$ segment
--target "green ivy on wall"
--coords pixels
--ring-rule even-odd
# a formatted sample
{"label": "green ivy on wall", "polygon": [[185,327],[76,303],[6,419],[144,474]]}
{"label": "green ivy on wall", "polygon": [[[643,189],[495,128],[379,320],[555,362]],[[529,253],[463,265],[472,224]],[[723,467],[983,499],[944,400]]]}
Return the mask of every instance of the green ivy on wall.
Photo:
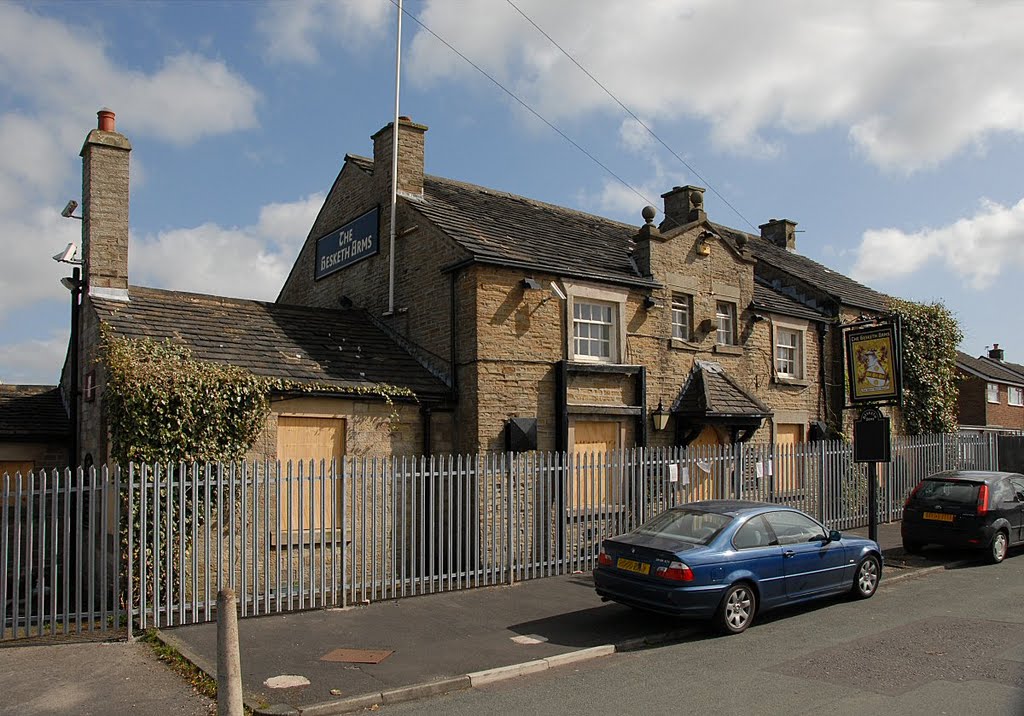
{"label": "green ivy on wall", "polygon": [[903,392],[902,413],[905,431],[909,434],[956,432],[958,426],[957,405],[956,361],[957,347],[964,336],[956,319],[946,307],[939,302],[924,304],[892,298],[889,307],[891,314],[900,319],[902,328]]}
{"label": "green ivy on wall", "polygon": [[101,358],[108,372],[104,406],[112,440],[112,457],[119,462],[202,462],[240,459],[260,435],[270,410],[268,395],[275,393],[329,393],[381,397],[391,409],[389,421],[393,428],[398,420],[394,397],[416,398],[411,390],[385,384],[358,386],[338,386],[258,377],[244,368],[196,360],[188,347],[167,340],[129,339],[104,329]]}

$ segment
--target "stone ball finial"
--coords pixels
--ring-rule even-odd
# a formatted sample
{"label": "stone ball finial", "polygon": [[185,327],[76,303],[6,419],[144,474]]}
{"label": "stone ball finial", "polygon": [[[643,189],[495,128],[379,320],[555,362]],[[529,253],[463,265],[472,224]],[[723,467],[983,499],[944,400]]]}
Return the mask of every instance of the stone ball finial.
{"label": "stone ball finial", "polygon": [[703,196],[702,192],[694,190],[690,192],[690,199],[694,207],[700,207],[703,202]]}
{"label": "stone ball finial", "polygon": [[744,248],[748,240],[747,235],[740,233],[736,235],[736,241],[737,245],[740,249]]}
{"label": "stone ball finial", "polygon": [[651,224],[656,215],[656,208],[650,205],[646,205],[642,210],[642,216],[646,224]]}

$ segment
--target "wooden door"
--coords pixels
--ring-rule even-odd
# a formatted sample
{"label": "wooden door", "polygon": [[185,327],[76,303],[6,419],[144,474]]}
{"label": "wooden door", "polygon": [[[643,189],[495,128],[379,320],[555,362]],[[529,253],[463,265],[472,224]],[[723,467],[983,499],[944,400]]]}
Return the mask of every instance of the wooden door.
{"label": "wooden door", "polygon": [[[340,473],[342,459],[345,453],[345,420],[338,418],[279,416],[278,421],[277,453],[285,483],[281,491],[282,503],[278,512],[281,517],[283,530],[289,529],[288,518],[291,514],[291,532],[322,527],[332,528],[331,505],[336,504],[333,481],[328,478],[322,488],[320,478],[320,461],[324,461],[324,475],[330,475],[332,459]],[[292,478],[288,483],[287,478],[289,460],[292,464],[291,470]],[[302,466],[302,480],[298,478],[300,462]],[[311,481],[310,460],[314,463]],[[290,492],[291,498],[291,508],[289,513],[288,500]],[[340,512],[336,519],[341,524]],[[300,505],[302,518],[300,523]]]}
{"label": "wooden door", "polygon": [[579,421],[574,424],[574,441],[573,452],[576,467],[573,478],[572,507],[583,508],[607,504],[612,496],[610,483],[613,476],[613,471],[609,464],[610,453],[619,450],[621,426],[617,421]]}
{"label": "wooden door", "polygon": [[781,423],[776,425],[776,444],[777,448],[774,467],[775,475],[775,490],[780,491],[792,491],[802,488],[802,471],[799,458],[795,454],[796,448],[804,442],[804,426],[800,424],[791,424]]}

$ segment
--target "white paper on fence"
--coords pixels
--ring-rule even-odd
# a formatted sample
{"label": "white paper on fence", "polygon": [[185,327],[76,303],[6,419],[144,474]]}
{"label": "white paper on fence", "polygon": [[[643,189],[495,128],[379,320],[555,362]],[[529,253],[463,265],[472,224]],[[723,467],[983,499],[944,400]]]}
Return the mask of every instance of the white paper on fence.
{"label": "white paper on fence", "polygon": [[757,460],[755,467],[755,473],[757,478],[762,478],[764,475],[764,466],[763,461]]}
{"label": "white paper on fence", "polygon": [[711,463],[707,461],[699,461],[695,463],[698,468],[705,473],[710,474],[711,472]]}
{"label": "white paper on fence", "polygon": [[668,466],[669,474],[669,482],[673,483],[678,482],[679,476],[679,469],[677,464],[671,464]]}
{"label": "white paper on fence", "polygon": [[688,468],[684,466],[681,466],[679,472],[680,484],[684,486],[689,485],[689,475]]}

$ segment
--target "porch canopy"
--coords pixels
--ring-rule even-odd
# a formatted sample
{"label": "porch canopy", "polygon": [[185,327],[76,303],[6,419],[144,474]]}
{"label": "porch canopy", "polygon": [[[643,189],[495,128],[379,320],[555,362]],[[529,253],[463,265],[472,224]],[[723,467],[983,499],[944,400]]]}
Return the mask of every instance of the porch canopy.
{"label": "porch canopy", "polygon": [[716,427],[728,433],[731,442],[747,442],[760,426],[763,419],[772,416],[772,411],[759,399],[750,393],[717,362],[697,360],[671,409],[676,425],[676,443],[684,446],[688,445],[708,426]]}

